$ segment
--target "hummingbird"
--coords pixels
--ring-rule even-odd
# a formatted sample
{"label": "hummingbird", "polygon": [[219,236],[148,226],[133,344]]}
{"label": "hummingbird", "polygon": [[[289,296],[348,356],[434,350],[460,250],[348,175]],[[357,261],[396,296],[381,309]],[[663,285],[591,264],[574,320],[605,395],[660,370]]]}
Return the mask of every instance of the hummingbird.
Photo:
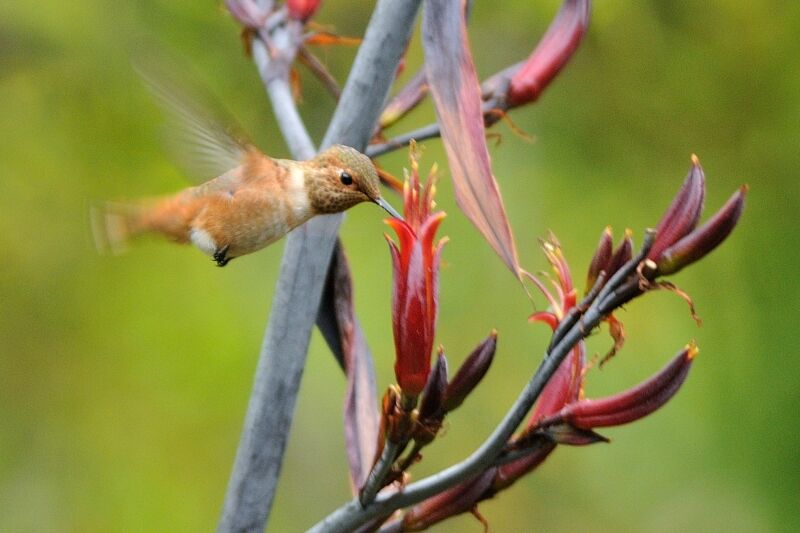
{"label": "hummingbird", "polygon": [[393,217],[402,218],[381,195],[379,175],[371,160],[354,148],[335,144],[307,162],[269,157],[242,135],[232,133],[233,129],[222,127],[216,117],[173,87],[142,73],[149,87],[169,113],[180,134],[178,138],[191,163],[198,163],[218,174],[213,179],[166,196],[129,202],[109,202],[91,210],[92,228],[99,249],[115,252],[123,250],[131,239],[144,234],[159,234],[179,243],[190,243],[212,258],[220,268],[233,259],[254,252],[271,244],[316,215],[338,213],[363,202],[372,202],[382,207]]}

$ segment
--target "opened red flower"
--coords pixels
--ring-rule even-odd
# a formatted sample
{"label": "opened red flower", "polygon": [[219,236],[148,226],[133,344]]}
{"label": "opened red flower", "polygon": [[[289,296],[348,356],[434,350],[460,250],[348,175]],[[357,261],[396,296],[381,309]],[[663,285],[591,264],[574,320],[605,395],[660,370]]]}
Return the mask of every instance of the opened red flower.
{"label": "opened red flower", "polygon": [[399,244],[387,237],[392,255],[393,269],[392,319],[396,354],[395,370],[397,381],[404,394],[413,397],[418,396],[425,386],[430,370],[430,361],[434,338],[438,304],[438,277],[440,253],[446,238],[434,243],[436,230],[445,216],[445,212],[432,212],[436,170],[433,168],[423,189],[420,185],[418,164],[412,147],[411,158],[411,173],[407,174],[404,189],[404,220],[387,218],[386,223],[396,231]]}
{"label": "opened red flower", "polygon": [[[589,367],[585,358],[585,342],[579,341],[561,364],[543,390],[533,411],[527,428],[510,443],[510,449],[532,446],[533,452],[522,458],[499,467],[493,487],[496,491],[507,487],[542,463],[558,444],[585,445],[608,440],[592,431],[595,428],[623,425],[644,417],[663,406],[673,397],[684,381],[697,351],[695,344],[687,345],[666,367],[638,386],[608,397],[597,399],[585,399],[583,393],[585,374]],[[552,291],[535,276],[530,277],[550,303],[548,310],[534,313],[528,320],[547,324],[554,331],[576,305],[576,294],[569,267],[555,238],[551,237],[543,246],[545,254],[553,269]],[[611,232],[608,227],[603,234],[589,269],[589,280],[593,285],[601,271],[606,275],[614,273],[631,258],[632,243],[628,231],[616,250],[612,250]],[[614,351],[622,345],[621,324],[610,314],[606,319],[615,344]]]}

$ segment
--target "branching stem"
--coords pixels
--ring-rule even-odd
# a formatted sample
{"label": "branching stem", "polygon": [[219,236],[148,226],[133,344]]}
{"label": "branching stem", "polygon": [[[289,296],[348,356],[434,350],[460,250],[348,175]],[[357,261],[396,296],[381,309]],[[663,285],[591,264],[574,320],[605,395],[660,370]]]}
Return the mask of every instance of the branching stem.
{"label": "branching stem", "polygon": [[363,508],[357,498],[339,508],[309,530],[314,533],[327,533],[351,531],[377,517],[389,515],[394,511],[420,502],[461,482],[468,480],[495,463],[512,434],[523,420],[552,376],[574,346],[592,332],[608,312],[626,303],[638,294],[638,281],[635,277],[635,271],[647,254],[653,240],[653,232],[649,232],[640,252],[611,278],[586,311],[552,348],[545,356],[536,372],[498,426],[480,447],[463,461],[431,476],[408,485],[400,491],[388,494],[379,494],[371,505]]}

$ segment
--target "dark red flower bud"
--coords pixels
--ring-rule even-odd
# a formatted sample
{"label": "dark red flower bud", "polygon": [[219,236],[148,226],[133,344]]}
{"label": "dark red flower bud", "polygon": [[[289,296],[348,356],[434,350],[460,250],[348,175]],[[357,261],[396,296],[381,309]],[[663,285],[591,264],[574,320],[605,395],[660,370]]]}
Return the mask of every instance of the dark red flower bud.
{"label": "dark red flower bud", "polygon": [[590,0],[565,0],[557,15],[540,41],[525,63],[511,78],[506,99],[511,107],[535,101],[546,87],[568,62],[578,47],[588,27],[590,11]]}
{"label": "dark red flower bud", "polygon": [[658,274],[663,275],[672,274],[697,261],[709,253],[725,240],[737,224],[744,207],[745,196],[748,190],[747,186],[742,186],[726,203],[718,212],[701,227],[687,235],[663,251],[656,261]]}
{"label": "dark red flower bud", "polygon": [[614,252],[609,262],[606,274],[608,279],[632,258],[633,243],[632,238],[632,232],[628,229],[626,229],[624,237]]}
{"label": "dark red flower bud", "polygon": [[571,403],[562,409],[557,418],[579,428],[587,429],[622,425],[639,419],[653,412],[665,404],[678,390],[686,378],[692,362],[698,351],[695,343],[690,343],[667,365],[659,372],[646,381],[622,393],[598,399],[584,399]]}
{"label": "dark red flower bud", "polygon": [[494,329],[489,336],[477,346],[465,360],[447,387],[442,408],[445,413],[455,410],[474,389],[487,373],[496,351],[497,333]]}
{"label": "dark red flower bud", "polygon": [[496,475],[492,485],[492,490],[496,492],[507,488],[521,477],[533,470],[541,464],[557,446],[556,442],[549,441],[543,443],[532,452],[522,458],[498,467]]}
{"label": "dark red flower bud", "polygon": [[422,399],[419,406],[419,419],[423,421],[427,419],[441,417],[442,408],[446,390],[448,387],[448,367],[447,360],[440,346],[437,362],[430,374],[425,388],[422,394]]}
{"label": "dark red flower bud", "polygon": [[606,280],[610,276],[608,269],[612,256],[613,240],[611,227],[607,225],[602,234],[594,255],[589,266],[585,291],[588,293],[594,286],[601,271],[606,271]]}
{"label": "dark red flower bud", "polygon": [[452,487],[432,497],[413,507],[404,517],[402,531],[423,531],[432,525],[449,517],[472,510],[485,492],[489,489],[496,474],[496,468],[492,467],[482,472],[475,477]]}
{"label": "dark red flower bud", "polygon": [[703,209],[705,186],[705,178],[702,168],[696,155],[692,155],[692,166],[682,186],[656,228],[656,234],[655,241],[648,254],[648,259],[656,260],[664,250],[686,235],[695,228]]}
{"label": "dark red flower bud", "polygon": [[287,0],[286,3],[290,17],[300,21],[305,22],[312,17],[321,5],[321,0]]}

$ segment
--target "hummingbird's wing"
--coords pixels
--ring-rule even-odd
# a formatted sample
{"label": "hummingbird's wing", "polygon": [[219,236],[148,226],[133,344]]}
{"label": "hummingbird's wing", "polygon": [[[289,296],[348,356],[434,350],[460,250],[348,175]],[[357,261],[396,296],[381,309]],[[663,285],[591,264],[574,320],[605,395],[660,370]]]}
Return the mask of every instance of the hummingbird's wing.
{"label": "hummingbird's wing", "polygon": [[242,164],[248,154],[257,150],[241,129],[216,100],[210,97],[196,84],[187,83],[188,77],[174,67],[136,61],[134,68],[167,116],[167,143],[181,166],[200,182],[221,175]]}

